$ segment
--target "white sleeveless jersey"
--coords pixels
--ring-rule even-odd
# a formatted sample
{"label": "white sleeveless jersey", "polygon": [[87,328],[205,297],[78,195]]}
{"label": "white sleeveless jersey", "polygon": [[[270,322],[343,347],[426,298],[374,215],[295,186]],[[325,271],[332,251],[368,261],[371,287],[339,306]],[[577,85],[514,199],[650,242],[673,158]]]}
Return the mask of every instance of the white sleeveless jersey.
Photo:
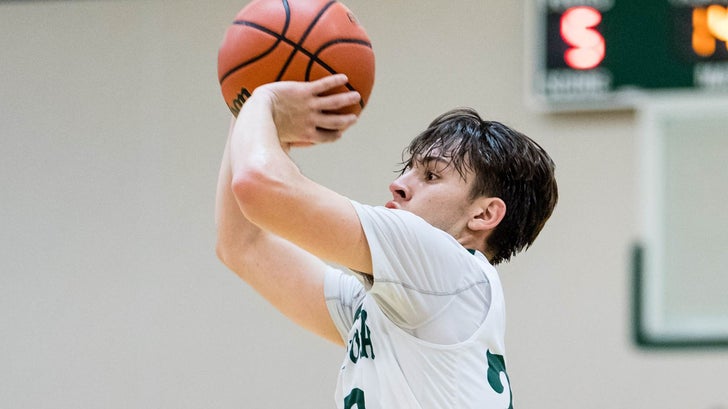
{"label": "white sleeveless jersey", "polygon": [[325,286],[327,304],[333,320],[348,346],[340,372],[335,396],[337,407],[345,409],[432,409],[455,408],[512,409],[511,387],[506,373],[504,340],[505,324],[505,308],[502,289],[497,273],[481,253],[466,251],[449,235],[433,227],[411,213],[361,205],[354,202],[366,234],[372,253],[374,284],[333,269],[327,272]]}

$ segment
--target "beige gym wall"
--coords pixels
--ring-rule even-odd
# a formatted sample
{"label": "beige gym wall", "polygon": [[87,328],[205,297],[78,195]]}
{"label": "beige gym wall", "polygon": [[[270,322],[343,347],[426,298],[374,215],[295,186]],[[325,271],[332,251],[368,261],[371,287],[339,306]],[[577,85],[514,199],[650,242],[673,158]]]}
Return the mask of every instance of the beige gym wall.
{"label": "beige gym wall", "polygon": [[[216,176],[230,118],[216,83],[216,52],[224,31],[244,1],[89,0],[85,1],[0,1],[0,131],[1,135],[0,266],[0,406],[6,408],[334,408],[333,392],[343,351],[291,325],[216,259],[213,211]],[[403,146],[436,115],[454,106],[471,105],[488,118],[505,122],[533,137],[551,153],[557,163],[560,199],[556,212],[531,250],[501,268],[508,304],[507,363],[517,408],[624,409],[715,409],[728,407],[728,350],[643,351],[630,341],[630,247],[638,236],[637,125],[634,112],[548,115],[534,111],[525,103],[527,66],[533,62],[526,49],[529,3],[518,1],[410,1],[348,0],[348,4],[371,35],[377,58],[377,80],[371,99],[358,124],[340,142],[295,153],[296,160],[308,176],[361,202],[383,204]]]}

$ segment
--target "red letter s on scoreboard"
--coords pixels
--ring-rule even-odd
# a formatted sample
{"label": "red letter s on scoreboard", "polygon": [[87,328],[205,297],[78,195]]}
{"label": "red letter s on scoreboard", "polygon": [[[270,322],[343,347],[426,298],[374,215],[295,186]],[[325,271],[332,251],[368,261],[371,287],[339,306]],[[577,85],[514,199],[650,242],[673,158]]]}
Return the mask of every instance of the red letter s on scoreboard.
{"label": "red letter s on scoreboard", "polygon": [[572,68],[576,69],[585,70],[594,68],[602,62],[605,56],[605,41],[602,35],[598,31],[594,29],[602,20],[602,16],[599,11],[591,7],[578,6],[570,8],[562,14],[560,27],[561,35],[565,42],[572,47],[567,50],[564,55],[565,62]]}

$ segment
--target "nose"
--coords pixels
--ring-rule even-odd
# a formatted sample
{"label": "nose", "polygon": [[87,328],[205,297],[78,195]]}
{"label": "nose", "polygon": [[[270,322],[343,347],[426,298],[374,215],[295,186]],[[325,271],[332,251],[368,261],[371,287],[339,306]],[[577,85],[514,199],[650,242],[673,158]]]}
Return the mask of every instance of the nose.
{"label": "nose", "polygon": [[409,189],[405,183],[404,178],[404,174],[396,179],[389,185],[389,189],[393,196],[395,200],[398,199],[405,200],[409,200],[411,196]]}

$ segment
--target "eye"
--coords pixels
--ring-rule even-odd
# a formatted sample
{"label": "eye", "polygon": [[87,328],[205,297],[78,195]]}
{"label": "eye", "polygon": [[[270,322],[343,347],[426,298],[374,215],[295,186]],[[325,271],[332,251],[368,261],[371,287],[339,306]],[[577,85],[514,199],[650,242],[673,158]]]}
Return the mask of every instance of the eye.
{"label": "eye", "polygon": [[439,176],[438,175],[431,171],[427,170],[426,172],[425,170],[425,177],[427,181],[433,181],[439,178]]}

